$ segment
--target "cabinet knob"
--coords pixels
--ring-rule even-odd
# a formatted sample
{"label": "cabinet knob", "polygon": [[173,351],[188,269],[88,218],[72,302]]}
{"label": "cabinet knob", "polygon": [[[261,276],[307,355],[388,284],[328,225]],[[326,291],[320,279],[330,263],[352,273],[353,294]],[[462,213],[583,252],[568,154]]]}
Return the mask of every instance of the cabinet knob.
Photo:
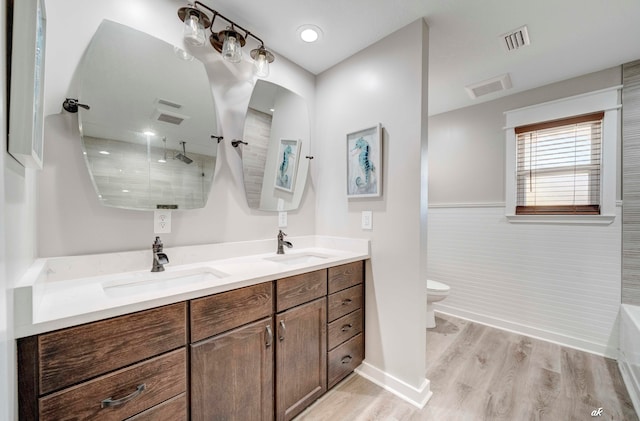
{"label": "cabinet knob", "polygon": [[351,329],[354,326],[350,323],[348,324],[344,324],[341,329],[342,332],[345,332]]}
{"label": "cabinet knob", "polygon": [[101,401],[101,408],[105,408],[123,405],[124,404],[132,400],[141,394],[146,388],[146,384],[141,384],[137,386],[135,391],[128,395],[124,397],[119,399],[115,399],[115,400],[110,397]]}
{"label": "cabinet knob", "polygon": [[345,305],[349,305],[352,301],[351,299],[347,298],[348,299],[343,299],[342,302],[343,307]]}

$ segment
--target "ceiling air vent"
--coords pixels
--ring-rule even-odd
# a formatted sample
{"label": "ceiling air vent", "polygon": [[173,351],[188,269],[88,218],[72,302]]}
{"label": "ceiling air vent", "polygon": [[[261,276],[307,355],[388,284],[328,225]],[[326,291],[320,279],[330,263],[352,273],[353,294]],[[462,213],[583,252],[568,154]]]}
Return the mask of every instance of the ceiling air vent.
{"label": "ceiling air vent", "polygon": [[176,109],[180,109],[182,106],[182,105],[175,102],[170,101],[165,99],[159,98],[156,100],[156,104],[158,104],[168,106]]}
{"label": "ceiling air vent", "polygon": [[163,113],[162,112],[157,119],[159,121],[165,122],[177,125],[181,124],[184,119],[180,117],[178,117],[174,115],[170,115]]}
{"label": "ceiling air vent", "polygon": [[159,121],[176,125],[180,125],[184,120],[189,119],[189,116],[173,112],[166,110],[155,109],[152,115],[152,119]]}
{"label": "ceiling air vent", "polygon": [[501,35],[501,39],[503,44],[507,51],[512,51],[531,44],[530,43],[527,27],[526,25],[514,30],[513,30]]}
{"label": "ceiling air vent", "polygon": [[509,74],[503,74],[503,75],[492,78],[475,84],[469,85],[465,87],[470,97],[473,99],[492,93],[510,89],[512,85]]}

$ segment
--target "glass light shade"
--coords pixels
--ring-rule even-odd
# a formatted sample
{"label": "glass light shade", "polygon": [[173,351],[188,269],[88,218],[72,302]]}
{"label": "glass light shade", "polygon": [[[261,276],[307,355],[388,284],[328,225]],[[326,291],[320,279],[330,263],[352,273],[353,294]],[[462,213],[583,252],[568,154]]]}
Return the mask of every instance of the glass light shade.
{"label": "glass light shade", "polygon": [[254,71],[257,77],[267,77],[269,74],[269,63],[267,59],[266,54],[262,53],[258,53],[258,54],[254,61]]}
{"label": "glass light shade", "polygon": [[227,35],[224,40],[222,50],[222,55],[224,59],[230,62],[236,63],[240,62],[242,53],[240,42],[237,39],[237,38],[231,35]]}
{"label": "glass light shade", "polygon": [[190,44],[196,46],[200,46],[204,45],[205,41],[205,33],[203,24],[197,15],[190,14],[184,18],[184,40]]}

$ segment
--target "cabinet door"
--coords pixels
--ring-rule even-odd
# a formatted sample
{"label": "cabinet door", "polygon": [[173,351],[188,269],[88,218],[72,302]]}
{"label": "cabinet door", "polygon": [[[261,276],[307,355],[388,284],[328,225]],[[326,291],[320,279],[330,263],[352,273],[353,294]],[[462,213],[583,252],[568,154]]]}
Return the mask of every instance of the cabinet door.
{"label": "cabinet door", "polygon": [[268,318],[191,345],[191,420],[240,420],[244,421],[257,420],[264,421],[273,419],[273,355],[274,342],[272,324],[272,318]]}
{"label": "cabinet door", "polygon": [[276,417],[278,421],[292,419],[325,392],[327,388],[326,353],[326,297],[325,297],[276,315],[277,338],[276,343],[276,370],[277,374],[276,393]]}

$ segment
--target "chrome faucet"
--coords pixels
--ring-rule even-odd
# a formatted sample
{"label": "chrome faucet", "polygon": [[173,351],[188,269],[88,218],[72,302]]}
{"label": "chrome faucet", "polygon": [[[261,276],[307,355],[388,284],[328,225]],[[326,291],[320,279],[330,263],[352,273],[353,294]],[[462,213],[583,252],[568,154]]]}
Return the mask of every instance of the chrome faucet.
{"label": "chrome faucet", "polygon": [[287,241],[284,240],[284,236],[288,235],[281,230],[280,229],[277,237],[278,241],[277,255],[278,254],[284,254],[284,250],[283,246],[285,246],[288,248],[292,248],[293,244],[291,242]]}
{"label": "chrome faucet", "polygon": [[163,244],[161,241],[159,236],[156,236],[155,241],[152,245],[153,258],[153,262],[151,272],[157,272],[164,271],[164,264],[168,264],[169,260],[167,256],[163,251]]}

